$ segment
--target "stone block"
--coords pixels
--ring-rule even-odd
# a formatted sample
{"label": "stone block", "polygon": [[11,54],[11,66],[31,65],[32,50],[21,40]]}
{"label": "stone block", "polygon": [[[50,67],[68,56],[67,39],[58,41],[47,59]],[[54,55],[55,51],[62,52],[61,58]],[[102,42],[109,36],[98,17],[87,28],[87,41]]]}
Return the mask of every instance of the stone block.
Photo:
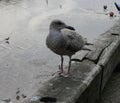
{"label": "stone block", "polygon": [[100,58],[98,64],[101,65],[102,65],[103,69],[103,76],[102,87],[102,91],[104,87],[108,80],[115,68],[120,62],[120,40],[118,37],[118,40],[114,41],[110,46],[105,49]]}

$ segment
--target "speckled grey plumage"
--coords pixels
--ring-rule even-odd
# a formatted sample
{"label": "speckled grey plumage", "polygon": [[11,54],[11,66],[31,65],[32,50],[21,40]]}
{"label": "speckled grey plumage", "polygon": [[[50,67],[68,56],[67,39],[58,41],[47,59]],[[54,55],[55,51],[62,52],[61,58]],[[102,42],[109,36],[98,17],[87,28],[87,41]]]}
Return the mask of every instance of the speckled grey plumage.
{"label": "speckled grey plumage", "polygon": [[[61,62],[63,62],[62,60],[64,55],[66,55],[70,57],[69,68],[67,69],[70,69],[71,61],[71,56],[74,54],[78,51],[82,49],[85,44],[83,37],[79,34],[77,33],[73,27],[67,25],[63,22],[59,20],[55,20],[51,22],[49,29],[49,33],[46,39],[46,43],[47,47],[55,53],[61,56]],[[63,63],[61,63],[61,69],[63,69]],[[60,71],[63,72],[63,71],[64,70]],[[69,73],[69,70],[68,71]]]}

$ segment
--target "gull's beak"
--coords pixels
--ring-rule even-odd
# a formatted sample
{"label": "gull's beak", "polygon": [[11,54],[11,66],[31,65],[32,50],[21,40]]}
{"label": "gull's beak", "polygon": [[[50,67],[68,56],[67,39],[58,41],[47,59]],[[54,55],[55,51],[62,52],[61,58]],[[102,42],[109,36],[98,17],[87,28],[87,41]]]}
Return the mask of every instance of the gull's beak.
{"label": "gull's beak", "polygon": [[65,28],[72,30],[76,31],[75,30],[74,27],[66,25]]}

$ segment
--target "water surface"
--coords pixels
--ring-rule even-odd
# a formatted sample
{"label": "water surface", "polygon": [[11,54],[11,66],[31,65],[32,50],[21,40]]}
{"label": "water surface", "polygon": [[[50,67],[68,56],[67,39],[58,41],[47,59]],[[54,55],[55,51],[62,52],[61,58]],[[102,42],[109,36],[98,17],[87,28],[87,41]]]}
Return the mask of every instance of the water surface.
{"label": "water surface", "polygon": [[[0,59],[0,99],[10,97],[14,103],[25,100],[21,97],[19,101],[16,101],[16,92],[18,87],[21,91],[19,95],[25,94],[28,97],[32,95],[39,87],[43,86],[43,83],[52,78],[54,73],[58,71],[58,66],[60,61],[60,57],[52,52],[46,47],[45,42],[46,37],[49,31],[49,26],[50,22],[54,19],[58,19],[62,20],[66,23],[75,27],[78,32],[82,35],[87,38],[89,42],[93,42],[93,38],[97,38],[99,34],[103,33],[111,27],[112,27],[119,17],[110,18],[106,13],[112,10],[118,15],[117,11],[114,7],[113,2],[108,0],[106,2],[97,0],[92,1],[88,0],[33,0],[0,0]],[[104,4],[108,4],[108,11],[105,12],[102,7]],[[9,43],[6,43],[4,39],[9,37]],[[67,65],[67,59],[64,64]]]}

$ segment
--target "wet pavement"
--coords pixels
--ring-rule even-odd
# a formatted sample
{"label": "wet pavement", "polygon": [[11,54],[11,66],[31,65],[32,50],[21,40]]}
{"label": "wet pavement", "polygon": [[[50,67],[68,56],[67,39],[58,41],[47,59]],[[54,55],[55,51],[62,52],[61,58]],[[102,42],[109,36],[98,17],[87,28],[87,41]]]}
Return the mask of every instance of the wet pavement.
{"label": "wet pavement", "polygon": [[[103,10],[102,5],[110,0],[105,2],[95,1],[93,5],[86,2],[90,0],[83,1],[77,0],[76,1],[72,0],[51,0],[53,1],[47,0],[0,0],[0,59],[0,99],[9,98],[15,103],[23,101],[25,96],[30,97],[37,89],[44,85],[45,82],[54,77],[54,73],[58,71],[58,66],[60,61],[60,57],[52,52],[46,47],[45,42],[46,37],[48,33],[49,27],[50,22],[54,19],[61,19],[66,23],[75,27],[78,32],[85,37],[87,37],[90,42],[100,34],[104,33],[107,30],[114,25],[119,17],[110,18]],[[110,1],[110,8],[115,8]],[[66,59],[65,65],[67,65],[67,57]],[[115,11],[117,16],[117,11]],[[19,93],[17,92],[19,88]],[[93,7],[94,4],[94,9]]]}
{"label": "wet pavement", "polygon": [[117,69],[112,75],[104,89],[102,94],[101,101],[100,103],[120,103],[120,65]]}

